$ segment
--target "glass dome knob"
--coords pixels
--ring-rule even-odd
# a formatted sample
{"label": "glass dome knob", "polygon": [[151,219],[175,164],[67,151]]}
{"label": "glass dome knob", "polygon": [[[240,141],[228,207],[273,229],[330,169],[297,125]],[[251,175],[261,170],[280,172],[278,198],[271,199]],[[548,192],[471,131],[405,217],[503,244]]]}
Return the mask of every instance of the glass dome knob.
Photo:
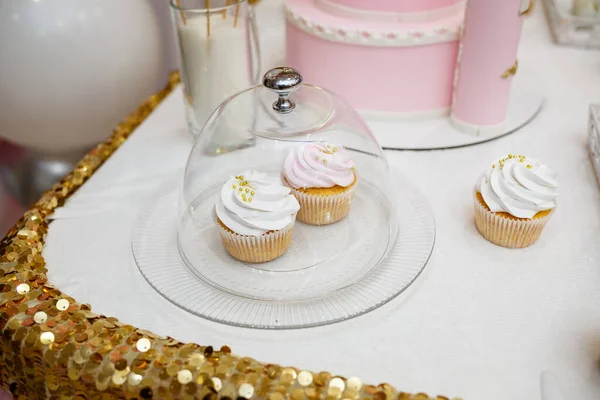
{"label": "glass dome knob", "polygon": [[280,67],[269,70],[263,77],[263,85],[270,90],[278,94],[279,98],[273,104],[273,108],[276,112],[284,114],[292,111],[296,105],[293,100],[289,99],[289,95],[300,87],[303,81],[302,77],[295,69],[286,67]]}

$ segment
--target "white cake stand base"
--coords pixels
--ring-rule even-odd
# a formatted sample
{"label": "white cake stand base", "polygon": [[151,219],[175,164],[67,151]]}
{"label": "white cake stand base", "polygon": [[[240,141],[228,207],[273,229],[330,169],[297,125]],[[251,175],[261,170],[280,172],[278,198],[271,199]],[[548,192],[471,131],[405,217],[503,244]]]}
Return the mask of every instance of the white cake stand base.
{"label": "white cake stand base", "polygon": [[433,150],[459,148],[487,142],[512,133],[523,127],[535,118],[541,110],[543,105],[543,97],[539,92],[528,90],[516,85],[511,94],[507,118],[503,128],[491,134],[477,136],[460,131],[452,124],[448,115],[410,118],[404,115],[389,113],[377,113],[366,111],[361,112],[382,147],[387,150]]}

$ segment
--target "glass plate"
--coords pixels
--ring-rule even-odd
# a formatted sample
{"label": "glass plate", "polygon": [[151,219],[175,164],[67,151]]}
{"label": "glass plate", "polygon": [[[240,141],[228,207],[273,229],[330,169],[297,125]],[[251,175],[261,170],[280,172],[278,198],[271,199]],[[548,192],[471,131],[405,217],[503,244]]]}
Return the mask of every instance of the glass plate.
{"label": "glass plate", "polygon": [[[206,319],[237,326],[268,329],[301,328],[328,324],[352,318],[370,311],[386,303],[407,289],[423,270],[433,249],[435,237],[435,225],[433,215],[426,200],[419,190],[400,173],[392,170],[393,180],[398,190],[396,194],[398,229],[382,235],[380,227],[389,216],[373,189],[357,190],[350,214],[339,223],[318,227],[296,223],[291,246],[283,256],[269,263],[247,264],[235,260],[228,255],[221,245],[213,215],[214,193],[210,192],[196,204],[198,217],[181,222],[195,225],[188,228],[184,225],[179,238],[177,232],[178,214],[176,185],[172,183],[163,186],[144,209],[135,226],[132,237],[132,249],[137,266],[150,285],[173,304]],[[196,251],[186,256],[180,249],[182,242],[188,249],[191,242],[196,244]]]}

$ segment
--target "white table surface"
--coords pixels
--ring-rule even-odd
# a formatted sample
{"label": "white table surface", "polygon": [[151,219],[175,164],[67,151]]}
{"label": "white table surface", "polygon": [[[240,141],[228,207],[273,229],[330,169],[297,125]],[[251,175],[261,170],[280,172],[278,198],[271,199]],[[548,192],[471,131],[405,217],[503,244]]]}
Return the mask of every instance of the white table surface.
{"label": "white table surface", "polygon": [[[553,46],[541,8],[526,22],[519,63],[535,70],[548,99],[540,116],[526,128],[508,137],[474,147],[445,151],[421,152],[386,152],[391,165],[405,171],[427,196],[437,218],[437,242],[432,259],[408,298],[398,299],[373,312],[349,321],[319,328],[287,331],[262,331],[230,327],[209,322],[181,310],[154,292],[136,270],[130,248],[131,228],[142,205],[165,177],[184,167],[192,141],[185,128],[181,91],[174,92],[70,201],[51,225],[44,251],[51,281],[81,302],[93,304],[93,310],[163,335],[212,346],[230,345],[235,353],[261,360],[313,370],[326,370],[347,376],[357,375],[369,383],[390,382],[402,390],[475,399],[539,399],[541,372],[550,370],[552,381],[568,394],[567,399],[591,400],[600,398],[600,193],[585,149],[588,104],[600,100],[600,53]],[[494,246],[480,237],[473,223],[472,188],[477,177],[493,159],[508,152],[526,154],[545,161],[561,173],[561,196],[558,210],[536,246],[522,250],[510,250]]]}

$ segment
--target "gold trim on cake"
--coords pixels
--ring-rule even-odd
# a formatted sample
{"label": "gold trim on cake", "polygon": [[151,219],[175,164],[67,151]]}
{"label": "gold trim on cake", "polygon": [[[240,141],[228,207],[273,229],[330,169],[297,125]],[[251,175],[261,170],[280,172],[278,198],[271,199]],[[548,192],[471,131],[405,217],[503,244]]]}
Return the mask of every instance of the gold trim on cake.
{"label": "gold trim on cake", "polygon": [[529,3],[528,7],[524,10],[519,12],[519,16],[527,16],[531,14],[532,13],[535,6],[535,0],[526,0],[530,2]]}
{"label": "gold trim on cake", "polygon": [[506,79],[512,76],[516,75],[516,74],[518,70],[518,60],[515,60],[514,64],[504,72],[502,73],[501,77],[504,79]]}

